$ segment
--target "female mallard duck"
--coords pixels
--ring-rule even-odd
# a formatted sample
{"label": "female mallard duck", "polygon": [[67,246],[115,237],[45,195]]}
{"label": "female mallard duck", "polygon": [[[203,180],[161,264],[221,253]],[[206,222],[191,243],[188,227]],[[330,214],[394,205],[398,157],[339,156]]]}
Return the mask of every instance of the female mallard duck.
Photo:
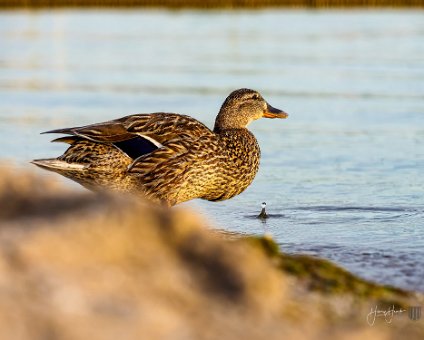
{"label": "female mallard duck", "polygon": [[137,114],[106,122],[80,127],[60,129],[46,132],[69,135],[52,141],[71,144],[63,155],[55,159],[38,159],[31,163],[69,178],[90,189],[108,188],[114,190],[139,193],[156,202],[161,202],[171,206],[191,199],[198,198],[214,201],[229,199],[245,190],[255,177],[259,166],[260,148],[254,136],[246,127],[251,121],[261,118],[286,118],[288,114],[269,105],[258,92],[248,89],[240,89],[231,93],[224,102],[216,118],[213,132],[200,122],[189,116],[171,113]]}

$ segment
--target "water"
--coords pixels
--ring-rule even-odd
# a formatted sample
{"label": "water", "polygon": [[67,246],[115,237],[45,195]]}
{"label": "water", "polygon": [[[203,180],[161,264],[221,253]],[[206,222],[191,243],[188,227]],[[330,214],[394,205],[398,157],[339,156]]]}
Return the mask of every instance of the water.
{"label": "water", "polygon": [[[19,167],[27,167],[30,159],[60,155],[64,146],[49,143],[51,136],[39,135],[41,131],[62,127],[87,124],[139,112],[170,111],[189,114],[211,126],[219,106],[231,90],[242,87],[257,88],[272,105],[291,113],[286,121],[264,120],[252,123],[251,128],[259,140],[262,150],[261,168],[253,184],[239,197],[220,203],[195,201],[185,204],[199,210],[216,225],[234,231],[259,234],[270,232],[286,252],[312,254],[331,259],[364,278],[405,288],[424,291],[424,175],[424,11],[361,11],[273,10],[258,11],[72,10],[0,12],[0,159],[8,159]],[[266,201],[272,217],[265,222],[252,218],[259,213],[261,201]],[[40,170],[43,175],[60,177]]]}

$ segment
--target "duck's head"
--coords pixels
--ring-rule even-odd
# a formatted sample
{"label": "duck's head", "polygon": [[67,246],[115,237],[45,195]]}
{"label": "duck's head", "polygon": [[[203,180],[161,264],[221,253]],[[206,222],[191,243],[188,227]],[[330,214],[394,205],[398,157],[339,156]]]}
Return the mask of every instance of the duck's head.
{"label": "duck's head", "polygon": [[251,121],[263,118],[287,118],[288,114],[281,110],[275,108],[266,102],[259,92],[249,89],[239,89],[232,92],[223,103],[215,122],[215,131],[238,128],[245,128]]}

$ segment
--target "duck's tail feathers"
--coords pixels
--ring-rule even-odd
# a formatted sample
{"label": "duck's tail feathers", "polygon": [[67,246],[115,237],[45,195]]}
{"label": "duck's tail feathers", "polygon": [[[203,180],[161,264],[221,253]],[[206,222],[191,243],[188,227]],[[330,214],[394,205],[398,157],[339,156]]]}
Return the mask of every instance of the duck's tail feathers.
{"label": "duck's tail feathers", "polygon": [[58,129],[52,130],[41,132],[41,134],[48,134],[52,133],[63,134],[68,134],[73,135],[74,133],[74,128],[61,128],[63,129]]}
{"label": "duck's tail feathers", "polygon": [[59,142],[66,143],[71,145],[75,143],[79,138],[75,136],[65,136],[67,137],[63,137],[57,138],[51,141],[52,142]]}
{"label": "duck's tail feathers", "polygon": [[76,163],[69,163],[65,161],[57,159],[37,159],[30,162],[44,169],[57,172],[70,171],[83,171],[86,167],[85,165]]}

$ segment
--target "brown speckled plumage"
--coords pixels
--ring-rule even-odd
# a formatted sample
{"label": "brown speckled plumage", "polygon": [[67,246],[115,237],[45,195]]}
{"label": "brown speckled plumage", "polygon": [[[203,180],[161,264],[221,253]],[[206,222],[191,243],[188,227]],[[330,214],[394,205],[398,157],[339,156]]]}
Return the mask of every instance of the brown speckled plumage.
{"label": "brown speckled plumage", "polygon": [[286,118],[287,114],[270,106],[257,91],[241,89],[231,93],[223,104],[217,117],[213,131],[198,121],[188,116],[170,113],[136,114],[107,122],[80,127],[48,131],[52,133],[61,133],[70,135],[54,140],[71,144],[65,153],[56,159],[48,159],[34,160],[33,163],[45,169],[57,172],[81,184],[90,189],[107,188],[120,191],[140,193],[154,201],[172,205],[196,198],[200,198],[215,201],[228,199],[242,192],[253,180],[259,167],[260,149],[255,137],[246,127],[252,121],[262,117],[273,118]]}

